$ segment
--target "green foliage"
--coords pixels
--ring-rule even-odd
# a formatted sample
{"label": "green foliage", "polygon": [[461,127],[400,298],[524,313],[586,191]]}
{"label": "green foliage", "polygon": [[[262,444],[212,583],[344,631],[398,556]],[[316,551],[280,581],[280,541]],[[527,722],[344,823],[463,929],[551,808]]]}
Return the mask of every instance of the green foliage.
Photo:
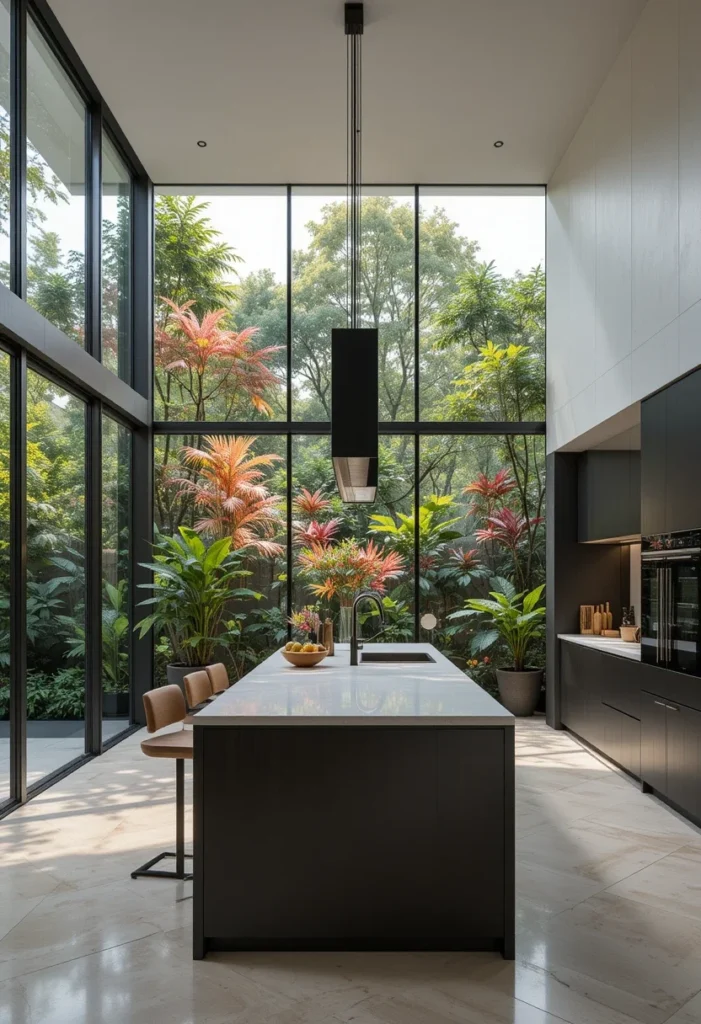
{"label": "green foliage", "polygon": [[155,267],[154,294],[156,298],[167,297],[178,305],[193,299],[196,315],[201,316],[208,311],[229,305],[236,294],[236,286],[229,281],[241,259],[227,243],[219,240],[220,234],[212,225],[207,213],[210,203],[198,201],[194,196],[158,195],[155,207]]}
{"label": "green foliage", "polygon": [[492,582],[494,589],[490,593],[491,600],[470,598],[465,603],[465,609],[452,614],[451,619],[480,616],[486,627],[474,636],[471,647],[473,655],[482,654],[500,641],[506,648],[511,660],[507,667],[521,672],[526,666],[526,659],[534,643],[544,635],[546,607],[539,604],[544,588],[544,583],[527,593],[517,593],[510,581],[496,577]]}
{"label": "green foliage", "polygon": [[479,358],[465,367],[461,376],[454,381],[455,391],[448,397],[446,407],[451,419],[475,420],[479,419],[522,420],[542,418],[544,408],[544,365],[542,359],[527,346],[510,343],[501,345],[488,341],[478,349]]}
{"label": "green foliage", "polygon": [[235,582],[251,574],[243,568],[241,553],[231,550],[231,538],[227,537],[206,544],[194,530],[181,526],[177,536],[171,537],[158,533],[153,544],[154,562],[141,564],[154,573],[154,582],[140,585],[154,594],[140,603],[140,607],[148,606],[153,610],[134,627],[142,638],[152,627],[157,634],[165,632],[178,663],[191,666],[208,664],[212,661],[217,647],[230,645],[238,635],[239,627],[235,618],[225,621],[226,605],[238,598],[260,599],[261,595],[249,589],[234,586]]}
{"label": "green foliage", "polygon": [[396,600],[386,594],[381,600],[383,608],[384,620],[384,625],[380,627],[379,611],[375,605],[368,603],[367,610],[358,612],[358,621],[363,627],[368,623],[368,629],[363,631],[363,635],[370,639],[373,630],[379,633],[376,640],[386,643],[401,643],[413,641],[414,632],[414,616],[406,601]]}
{"label": "green foliage", "polygon": [[[453,495],[433,495],[419,509],[419,549],[421,554],[436,554],[450,541],[460,537],[460,531],[451,528],[461,520],[461,514],[446,520],[445,515],[458,510]],[[398,524],[392,516],[374,514],[370,516],[370,532],[382,534],[384,544],[395,549],[407,559],[413,559],[416,527],[414,514],[408,515],[397,512]]]}
{"label": "green foliage", "polygon": [[[39,672],[29,673],[27,679],[27,716],[30,721],[47,720],[82,719],[85,713],[85,677],[83,669],[75,668],[66,668],[54,674]],[[7,719],[9,715],[9,687],[0,687],[0,719]]]}

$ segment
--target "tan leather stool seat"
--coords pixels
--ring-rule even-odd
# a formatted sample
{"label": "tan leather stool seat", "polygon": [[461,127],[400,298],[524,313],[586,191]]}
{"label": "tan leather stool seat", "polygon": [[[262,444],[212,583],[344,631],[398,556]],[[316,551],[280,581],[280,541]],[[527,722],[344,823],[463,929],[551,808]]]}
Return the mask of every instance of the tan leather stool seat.
{"label": "tan leather stool seat", "polygon": [[193,732],[181,730],[180,731],[145,739],[141,743],[141,748],[144,753],[151,757],[193,759]]}

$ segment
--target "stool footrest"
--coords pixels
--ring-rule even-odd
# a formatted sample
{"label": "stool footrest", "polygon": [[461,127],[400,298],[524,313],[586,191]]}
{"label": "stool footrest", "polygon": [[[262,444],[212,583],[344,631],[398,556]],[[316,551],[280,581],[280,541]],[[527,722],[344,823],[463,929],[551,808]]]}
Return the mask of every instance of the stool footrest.
{"label": "stool footrest", "polygon": [[[139,877],[157,877],[184,880],[191,880],[193,877],[192,873],[163,870],[158,869],[154,870],[153,866],[166,858],[177,858],[176,852],[162,852],[131,873],[131,878],[135,879]],[[192,854],[184,853],[183,857],[187,859],[192,859]]]}

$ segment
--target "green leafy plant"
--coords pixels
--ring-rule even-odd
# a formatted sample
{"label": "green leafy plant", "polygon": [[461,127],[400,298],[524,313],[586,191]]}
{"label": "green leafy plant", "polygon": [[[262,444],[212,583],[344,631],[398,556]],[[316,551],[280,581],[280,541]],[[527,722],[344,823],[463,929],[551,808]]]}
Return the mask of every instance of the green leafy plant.
{"label": "green leafy plant", "polygon": [[[127,580],[121,579],[116,587],[107,581],[104,582],[102,613],[102,650],[103,684],[104,692],[127,692],[129,688],[128,657],[126,642],[129,623],[126,612],[127,596]],[[70,617],[58,615],[56,620],[67,626],[68,632],[67,653],[69,657],[83,661],[86,655],[85,628]]]}
{"label": "green leafy plant", "polygon": [[544,635],[546,607],[538,604],[544,591],[544,584],[527,593],[518,593],[508,580],[498,577],[492,580],[494,590],[490,591],[490,599],[472,598],[465,601],[465,608],[450,615],[452,619],[479,616],[484,617],[487,628],[483,629],[472,638],[471,650],[473,655],[480,654],[501,642],[509,652],[510,664],[506,667],[522,672],[526,667],[527,656],[533,644]]}
{"label": "green leafy plant", "polygon": [[384,626],[380,625],[378,609],[374,605],[366,604],[367,610],[359,613],[357,618],[362,626],[368,623],[379,631],[381,630],[381,635],[377,639],[387,643],[395,643],[410,642],[414,636],[414,618],[407,602],[400,600],[395,600],[386,594],[381,600],[384,614]]}
{"label": "green leafy plant", "polygon": [[253,590],[235,585],[242,578],[251,574],[242,567],[242,554],[231,550],[232,541],[229,536],[206,544],[196,531],[180,526],[178,536],[157,535],[153,544],[154,562],[141,565],[154,573],[154,582],[140,585],[152,591],[154,595],[139,603],[154,610],[135,626],[141,638],[151,629],[166,634],[172,652],[179,663],[188,666],[205,665],[212,661],[217,647],[228,647],[240,632],[235,618],[226,617],[228,604],[243,597],[258,600],[263,596]]}

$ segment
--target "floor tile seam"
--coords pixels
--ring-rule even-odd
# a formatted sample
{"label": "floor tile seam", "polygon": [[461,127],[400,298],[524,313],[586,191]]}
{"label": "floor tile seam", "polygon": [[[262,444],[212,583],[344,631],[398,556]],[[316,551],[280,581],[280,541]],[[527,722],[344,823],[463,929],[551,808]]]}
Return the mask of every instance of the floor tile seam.
{"label": "floor tile seam", "polygon": [[[550,977],[555,982],[569,989],[566,984],[558,979],[552,970],[543,967],[517,955],[515,963],[535,970]],[[620,1013],[636,1024],[644,1024],[638,1018],[609,1006],[588,994],[582,994],[583,999],[605,1010],[611,1010],[615,1013]],[[521,996],[513,996],[514,1000],[522,1002],[539,1010],[550,1014],[557,1020],[562,1020],[569,1024],[582,1024],[579,1020],[561,1017]],[[597,980],[581,971],[575,969],[575,972],[588,979],[595,982]],[[666,1021],[659,1023],[666,1024]],[[608,983],[603,983],[608,987]]]}
{"label": "floor tile seam", "polygon": [[[101,947],[98,949],[72,957],[16,974],[11,977],[0,980],[0,990],[4,986],[33,974],[53,969],[71,963],[86,959],[93,956],[97,956],[103,953],[144,940],[160,933],[165,937],[165,933],[161,929],[158,929],[145,935],[139,936],[132,939]],[[18,958],[7,960],[3,963],[13,963]]]}

